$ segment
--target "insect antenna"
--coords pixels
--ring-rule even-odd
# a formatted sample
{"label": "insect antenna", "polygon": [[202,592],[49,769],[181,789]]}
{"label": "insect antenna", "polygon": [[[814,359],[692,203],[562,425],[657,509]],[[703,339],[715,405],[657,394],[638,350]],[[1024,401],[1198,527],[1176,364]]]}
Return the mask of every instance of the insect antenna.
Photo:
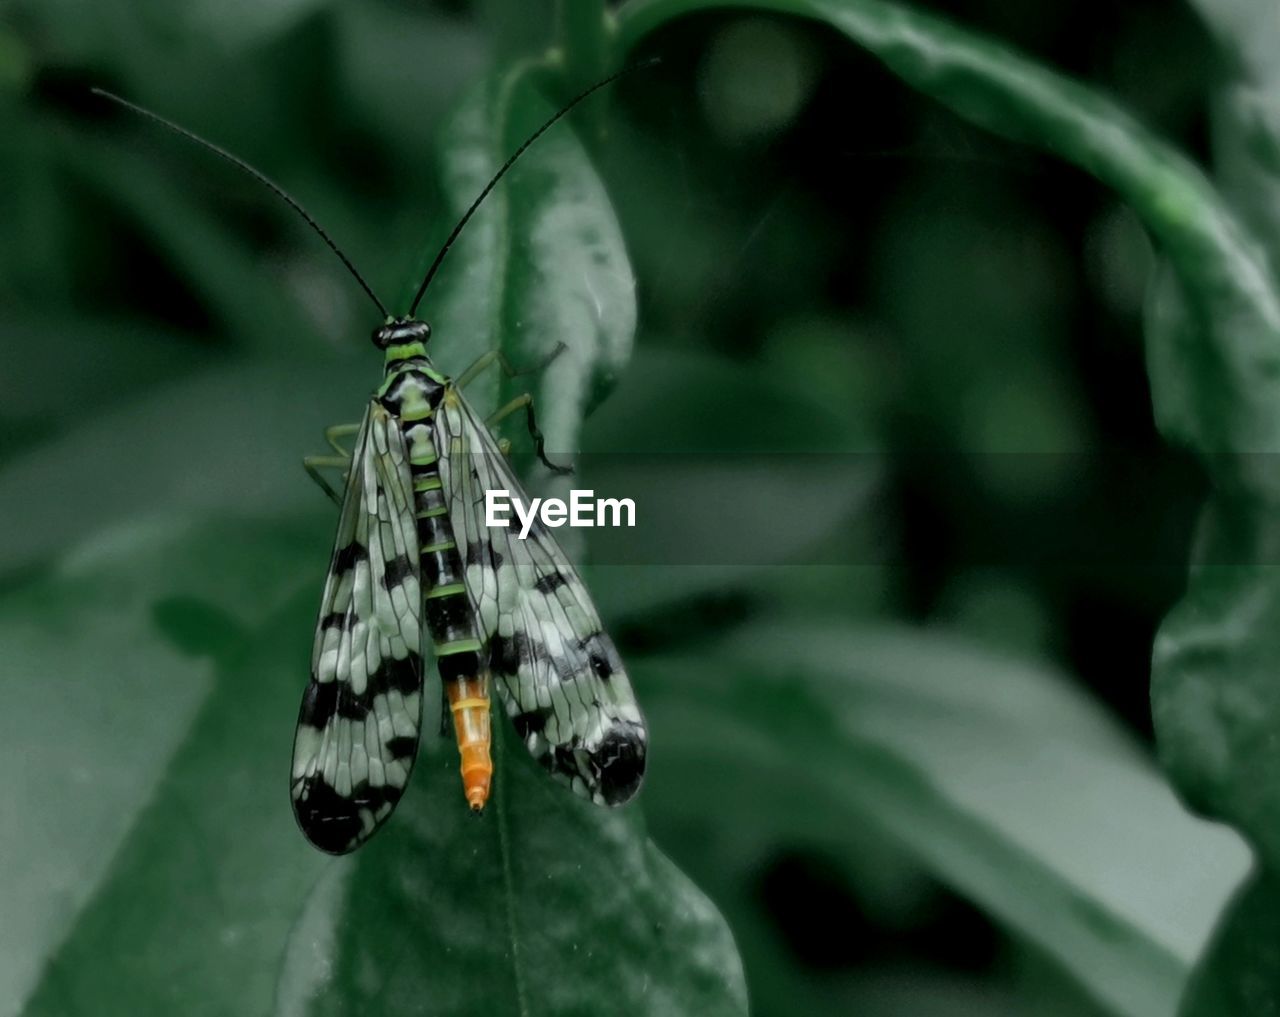
{"label": "insect antenna", "polygon": [[219,156],[266,187],[298,214],[334,253],[377,307],[384,318],[390,317],[387,309],[358,270],[325,230],[305,209],[302,205],[279,185],[247,162],[228,151],[160,115],[101,88],[93,87],[91,92],[165,128]]}
{"label": "insect antenna", "polygon": [[419,286],[409,310],[409,318],[414,317],[418,307],[445,257],[459,235],[487,197],[501,179],[515,163],[539,138],[562,118],[594,93],[633,71],[654,66],[661,62],[658,57],[623,68],[597,82],[576,96],[532,133],[514,152],[498,170],[481,191],[454,227],[435,257]]}

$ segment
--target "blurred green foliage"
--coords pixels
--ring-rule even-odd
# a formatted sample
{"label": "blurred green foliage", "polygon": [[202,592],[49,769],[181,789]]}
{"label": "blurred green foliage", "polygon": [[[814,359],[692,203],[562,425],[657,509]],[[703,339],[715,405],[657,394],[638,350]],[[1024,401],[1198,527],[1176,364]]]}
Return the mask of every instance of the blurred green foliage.
{"label": "blurred green foliage", "polygon": [[[0,754],[13,796],[0,824],[0,1003],[4,1014],[523,1013],[824,1013],[1254,1014],[1275,1012],[1280,989],[1274,927],[1280,798],[1273,451],[1280,446],[1277,155],[1275,21],[1256,0],[1132,4],[959,5],[948,15],[871,0],[665,0],[449,3],[10,0],[0,11],[0,326],[6,361],[0,376],[0,644],[6,652]],[[153,107],[243,155],[293,191],[397,307],[481,183],[547,112],[605,72],[658,53],[662,68],[626,78],[530,152],[465,233],[424,306],[444,370],[498,345],[519,363],[570,347],[539,382],[539,409],[553,448],[594,452],[845,453],[848,471],[823,489],[764,477],[741,455],[665,478],[687,548],[729,531],[768,546],[736,563],[664,564],[600,559],[587,575],[631,668],[653,732],[652,768],[638,805],[608,814],[565,796],[501,743],[496,805],[480,824],[464,819],[449,745],[431,744],[395,823],[350,860],[318,857],[291,828],[283,777],[334,516],[297,467],[325,425],[354,418],[377,375],[370,308],[330,254],[262,190],[195,150],[88,99],[94,83]],[[1152,761],[1152,739],[1174,788],[1218,826],[1190,816]]]}

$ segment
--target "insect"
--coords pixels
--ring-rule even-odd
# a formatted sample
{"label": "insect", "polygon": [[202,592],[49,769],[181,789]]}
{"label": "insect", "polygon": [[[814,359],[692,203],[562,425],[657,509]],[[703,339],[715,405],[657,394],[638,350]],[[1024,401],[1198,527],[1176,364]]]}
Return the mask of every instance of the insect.
{"label": "insect", "polygon": [[[216,153],[273,190],[323,239],[378,308],[384,322],[371,335],[384,358],[383,378],[358,423],[329,428],[326,436],[335,454],[305,459],[308,472],[341,505],[335,544],[323,591],[308,684],[303,695],[293,749],[290,790],[295,818],[308,841],[323,851],[340,855],[361,846],[387,820],[406,788],[417,755],[422,718],[425,643],[431,646],[457,742],[465,801],[477,813],[483,809],[491,791],[491,694],[494,687],[518,735],[537,762],[574,792],[601,805],[621,805],[635,795],[644,774],[648,735],[625,669],[576,569],[544,526],[537,522],[524,540],[511,529],[484,526],[485,491],[503,489],[528,500],[490,426],[522,409],[539,457],[549,466],[529,395],[518,397],[484,421],[468,403],[462,391],[480,372],[497,367],[518,374],[497,350],[483,357],[454,380],[437,370],[426,352],[432,329],[415,314],[446,253],[498,181],[541,135],[587,97],[621,75],[615,73],[577,96],[534,132],[494,175],[450,233],[420,284],[406,316],[392,316],[351,262],[300,204],[269,178],[229,152],[150,111],[99,89],[101,95]],[[345,471],[340,494],[319,473],[327,466]]]}

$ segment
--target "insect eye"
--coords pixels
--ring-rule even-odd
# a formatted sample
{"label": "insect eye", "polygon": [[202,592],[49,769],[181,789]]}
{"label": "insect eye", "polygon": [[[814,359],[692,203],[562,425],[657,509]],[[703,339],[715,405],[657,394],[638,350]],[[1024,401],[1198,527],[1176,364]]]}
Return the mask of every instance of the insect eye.
{"label": "insect eye", "polygon": [[390,330],[384,326],[374,330],[372,333],[372,339],[373,343],[378,349],[385,350],[389,344],[390,334]]}

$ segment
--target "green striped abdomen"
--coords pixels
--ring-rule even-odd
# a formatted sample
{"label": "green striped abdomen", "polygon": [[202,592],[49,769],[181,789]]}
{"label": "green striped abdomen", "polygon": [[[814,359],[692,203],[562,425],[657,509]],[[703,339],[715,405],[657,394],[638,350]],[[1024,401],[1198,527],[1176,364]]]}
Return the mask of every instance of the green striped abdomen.
{"label": "green striped abdomen", "polygon": [[460,754],[465,796],[472,809],[479,812],[487,801],[492,777],[490,711],[488,672],[482,660],[482,644],[464,580],[464,567],[453,534],[438,465],[440,451],[433,442],[432,410],[407,399],[403,410],[416,419],[401,419],[409,453],[420,553],[424,614],[433,642],[436,660],[453,717]]}

